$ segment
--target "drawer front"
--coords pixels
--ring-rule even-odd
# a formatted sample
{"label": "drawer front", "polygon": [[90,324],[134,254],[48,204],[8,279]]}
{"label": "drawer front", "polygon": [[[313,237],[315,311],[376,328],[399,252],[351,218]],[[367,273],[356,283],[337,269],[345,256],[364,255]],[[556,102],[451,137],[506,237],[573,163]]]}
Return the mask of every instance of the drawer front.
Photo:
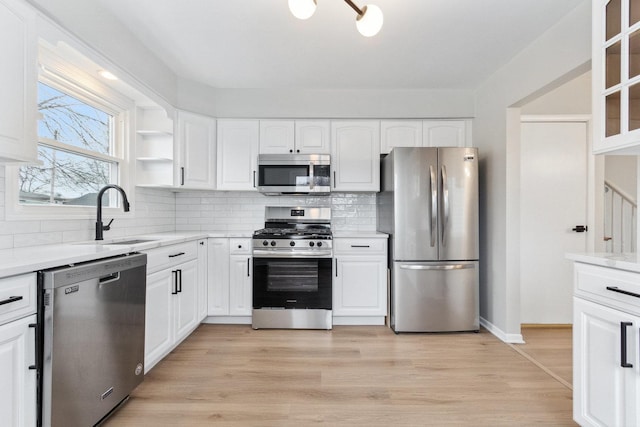
{"label": "drawer front", "polygon": [[36,295],[36,273],[31,273],[23,275],[0,279],[0,325],[35,313],[37,300]]}
{"label": "drawer front", "polygon": [[640,314],[640,274],[609,268],[579,263],[575,263],[575,294],[581,296],[594,300],[609,306],[631,312],[635,314]]}
{"label": "drawer front", "polygon": [[229,250],[230,254],[250,254],[252,250],[252,239],[242,238],[229,238]]}
{"label": "drawer front", "polygon": [[197,258],[197,241],[187,242],[153,249],[146,251],[148,257],[147,260],[147,274],[151,273],[180,264],[187,261]]}
{"label": "drawer front", "polygon": [[334,246],[334,254],[385,254],[387,249],[387,239],[367,238],[335,238],[333,242]]}

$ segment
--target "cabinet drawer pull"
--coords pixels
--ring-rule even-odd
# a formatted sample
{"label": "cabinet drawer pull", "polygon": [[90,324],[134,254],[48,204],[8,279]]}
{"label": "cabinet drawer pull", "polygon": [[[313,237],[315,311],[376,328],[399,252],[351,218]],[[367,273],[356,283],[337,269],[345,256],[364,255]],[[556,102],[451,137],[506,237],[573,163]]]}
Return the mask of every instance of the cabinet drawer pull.
{"label": "cabinet drawer pull", "polygon": [[185,255],[185,252],[178,252],[180,253],[168,255],[169,258],[172,258],[180,256]]}
{"label": "cabinet drawer pull", "polygon": [[620,366],[624,368],[633,368],[633,364],[627,362],[627,327],[632,326],[632,322],[620,322],[621,334],[621,361]]}
{"label": "cabinet drawer pull", "polygon": [[10,297],[4,300],[0,301],[0,305],[10,304],[11,303],[19,301],[23,299],[23,296],[10,296]]}
{"label": "cabinet drawer pull", "polygon": [[370,248],[370,245],[351,245],[352,248]]}
{"label": "cabinet drawer pull", "polygon": [[640,298],[640,294],[620,289],[618,287],[614,286],[607,286],[606,288],[607,290],[619,293],[626,295],[632,296],[638,298]]}

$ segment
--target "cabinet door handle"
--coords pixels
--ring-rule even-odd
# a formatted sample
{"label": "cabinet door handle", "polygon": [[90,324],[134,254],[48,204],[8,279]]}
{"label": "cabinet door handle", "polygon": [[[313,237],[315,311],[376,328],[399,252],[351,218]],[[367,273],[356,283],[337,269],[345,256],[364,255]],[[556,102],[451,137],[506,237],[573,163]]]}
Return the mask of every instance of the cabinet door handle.
{"label": "cabinet door handle", "polygon": [[250,277],[250,258],[247,258],[247,277]]}
{"label": "cabinet door handle", "polygon": [[32,323],[28,325],[29,328],[33,328],[34,329],[35,343],[35,362],[33,365],[29,365],[28,368],[30,370],[38,370],[38,339],[38,326],[36,323]]}
{"label": "cabinet door handle", "polygon": [[180,256],[185,255],[185,252],[179,252],[179,253],[168,255],[169,258],[172,258]]}
{"label": "cabinet door handle", "polygon": [[10,297],[4,300],[0,301],[0,305],[10,304],[11,303],[19,301],[23,299],[23,296],[10,296]]}
{"label": "cabinet door handle", "polygon": [[633,368],[633,364],[627,362],[627,327],[632,326],[632,322],[620,322],[621,334],[621,367],[626,368]]}
{"label": "cabinet door handle", "polygon": [[178,289],[178,272],[179,271],[175,270],[171,272],[173,276],[172,290],[171,294],[173,295],[177,295],[178,292],[177,287]]}
{"label": "cabinet door handle", "polygon": [[181,167],[181,185],[184,185],[184,174],[185,168],[183,167]]}
{"label": "cabinet door handle", "polygon": [[177,280],[177,292],[180,293],[182,292],[182,271],[183,270],[179,269],[177,271],[178,282]]}
{"label": "cabinet door handle", "polygon": [[253,186],[255,189],[256,185],[256,172],[254,169],[253,174]]}
{"label": "cabinet door handle", "polygon": [[337,257],[335,260],[335,277],[338,277],[338,268]]}
{"label": "cabinet door handle", "polygon": [[607,286],[606,288],[607,290],[619,293],[626,295],[632,296],[638,298],[640,298],[640,294],[639,294],[621,289],[615,286]]}
{"label": "cabinet door handle", "polygon": [[333,187],[335,190],[336,186],[336,173],[337,172],[333,171]]}

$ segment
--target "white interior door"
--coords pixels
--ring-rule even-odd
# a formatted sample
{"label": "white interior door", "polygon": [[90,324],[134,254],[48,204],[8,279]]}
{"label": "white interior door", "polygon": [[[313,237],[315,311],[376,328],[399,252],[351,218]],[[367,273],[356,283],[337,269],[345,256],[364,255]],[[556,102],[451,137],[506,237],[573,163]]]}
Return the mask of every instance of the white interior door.
{"label": "white interior door", "polygon": [[566,252],[584,252],[587,248],[587,232],[571,231],[578,225],[587,225],[588,124],[584,122],[523,122],[521,128],[520,225],[521,248],[520,252],[521,322],[527,324],[572,324],[572,289],[573,283],[572,264],[565,259]]}

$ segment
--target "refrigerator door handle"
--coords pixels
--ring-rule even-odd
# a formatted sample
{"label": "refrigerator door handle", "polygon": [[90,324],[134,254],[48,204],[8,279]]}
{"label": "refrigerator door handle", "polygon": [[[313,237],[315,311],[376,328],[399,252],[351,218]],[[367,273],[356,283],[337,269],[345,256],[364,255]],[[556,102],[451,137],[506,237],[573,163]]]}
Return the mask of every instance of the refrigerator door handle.
{"label": "refrigerator door handle", "polygon": [[446,168],[443,164],[441,168],[442,184],[442,190],[443,210],[442,233],[442,246],[445,247],[446,245],[446,229],[448,224],[449,216],[449,196],[447,180],[447,175]]}
{"label": "refrigerator door handle", "polygon": [[402,269],[413,270],[451,270],[470,269],[475,268],[475,265],[471,263],[467,264],[460,264],[438,265],[431,265],[409,264],[401,264],[398,266]]}
{"label": "refrigerator door handle", "polygon": [[435,248],[435,240],[437,232],[436,228],[437,226],[437,191],[436,178],[435,171],[432,165],[429,166],[430,174],[430,184],[431,196],[430,225],[430,246]]}

